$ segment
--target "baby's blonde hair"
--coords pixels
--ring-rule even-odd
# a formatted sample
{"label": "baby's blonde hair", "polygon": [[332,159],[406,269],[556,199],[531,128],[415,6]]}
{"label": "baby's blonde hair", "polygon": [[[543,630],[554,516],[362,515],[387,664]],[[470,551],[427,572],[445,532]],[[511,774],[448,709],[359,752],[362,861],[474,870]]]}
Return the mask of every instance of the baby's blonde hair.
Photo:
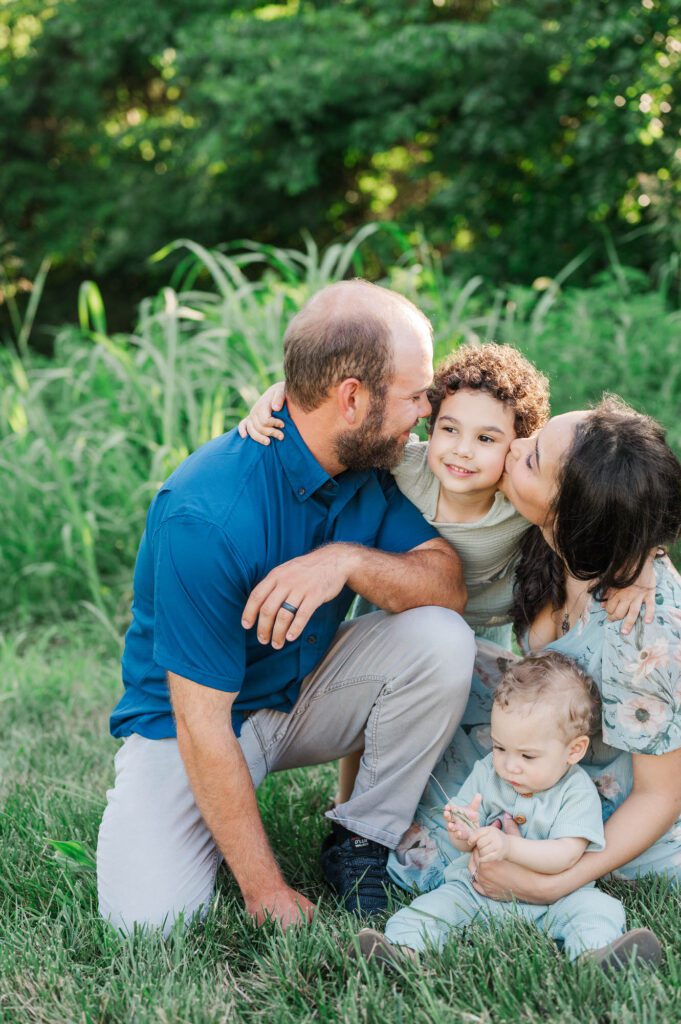
{"label": "baby's blonde hair", "polygon": [[582,735],[592,735],[598,731],[600,723],[600,695],[595,683],[575,662],[560,653],[553,651],[528,656],[508,668],[494,694],[494,703],[504,710],[519,704],[530,705],[548,702],[556,709],[556,725],[566,742]]}

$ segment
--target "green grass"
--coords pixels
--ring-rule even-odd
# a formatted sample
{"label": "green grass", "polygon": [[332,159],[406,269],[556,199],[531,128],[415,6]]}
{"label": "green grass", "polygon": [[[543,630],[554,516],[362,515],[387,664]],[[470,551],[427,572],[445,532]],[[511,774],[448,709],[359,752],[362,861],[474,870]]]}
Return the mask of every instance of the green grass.
{"label": "green grass", "polygon": [[[245,244],[230,254],[206,251],[190,242],[178,243],[169,286],[142,303],[135,332],[129,335],[108,335],[104,305],[95,284],[82,285],[77,323],[58,330],[52,360],[33,356],[29,344],[35,301],[18,327],[14,346],[0,349],[0,513],[4,538],[0,550],[0,622],[12,628],[37,620],[52,622],[85,609],[117,637],[129,618],[131,570],[149,501],[160,484],[187,454],[212,437],[231,427],[267,384],[281,375],[281,339],[290,317],[319,287],[349,273],[362,273],[377,226],[369,225],[348,243],[319,252],[310,240],[304,253]],[[438,358],[462,343],[494,339],[512,343],[528,354],[551,379],[554,412],[585,406],[610,389],[667,426],[672,445],[681,453],[681,344],[681,315],[670,291],[674,266],[655,290],[640,273],[620,267],[613,254],[612,269],[587,289],[570,288],[570,267],[554,282],[538,280],[536,288],[496,289],[478,277],[464,282],[444,277],[433,252],[408,249],[396,232],[396,260],[383,281],[411,297],[433,320]]]}
{"label": "green grass", "polygon": [[106,788],[112,783],[114,743],[107,735],[106,720],[120,686],[117,659],[107,632],[88,619],[63,630],[17,633],[0,640],[0,848],[0,1022],[49,1024],[109,1022],[213,1024],[222,1021],[262,1021],[271,1024],[310,1021],[481,1024],[552,1021],[564,1024],[666,1024],[681,1019],[680,895],[655,882],[610,888],[625,900],[630,926],[652,925],[665,945],[665,960],[657,974],[632,969],[610,981],[589,966],[578,970],[568,964],[551,943],[526,926],[508,927],[492,934],[477,929],[470,942],[453,938],[443,953],[394,977],[385,977],[373,966],[351,964],[343,953],[358,925],[322,888],[317,860],[318,847],[326,830],[322,813],[335,781],[332,767],[283,773],[267,780],[259,794],[264,823],[287,878],[321,904],[317,921],[308,928],[283,935],[274,925],[256,931],[243,913],[236,889],[225,871],[220,871],[217,897],[206,922],[166,941],[143,935],[120,941],[97,917],[94,872],[59,855],[49,840],[76,841],[93,855]]}
{"label": "green grass", "polygon": [[[652,925],[666,945],[666,960],[657,975],[630,972],[610,982],[591,969],[573,970],[548,942],[523,926],[475,935],[475,942],[453,941],[442,954],[394,979],[348,963],[343,952],[357,925],[322,888],[316,855],[326,829],[322,813],[335,781],[331,766],[269,778],[258,794],[267,831],[288,878],[321,905],[318,920],[310,928],[283,936],[273,927],[254,930],[225,871],[220,874],[217,899],[205,924],[163,942],[147,935],[120,942],[97,918],[95,880],[90,866],[116,745],[107,735],[107,718],[119,689],[120,634],[128,619],[132,565],[149,500],[164,477],[195,447],[231,426],[264,386],[281,373],[281,338],[289,318],[317,288],[350,272],[361,273],[373,226],[346,245],[297,253],[244,244],[238,253],[210,253],[186,242],[168,288],[143,303],[133,335],[109,335],[100,292],[87,282],[81,292],[77,323],[60,329],[51,361],[32,355],[29,344],[37,297],[16,325],[15,346],[0,350],[0,518],[2,522],[0,618],[0,774],[0,1022],[82,1022],[351,1021],[492,1023],[542,1021],[664,1024],[681,1019],[679,894],[653,882],[615,890],[626,902],[630,925]],[[412,297],[432,317],[439,357],[463,341],[504,340],[524,350],[551,378],[554,411],[583,406],[611,389],[662,421],[676,450],[681,452],[681,372],[678,305],[668,291],[674,267],[657,288],[617,263],[590,289],[570,289],[568,267],[563,280],[501,291],[476,278],[463,282],[443,278],[432,252],[403,248],[384,282]],[[80,865],[53,843],[80,843]]]}

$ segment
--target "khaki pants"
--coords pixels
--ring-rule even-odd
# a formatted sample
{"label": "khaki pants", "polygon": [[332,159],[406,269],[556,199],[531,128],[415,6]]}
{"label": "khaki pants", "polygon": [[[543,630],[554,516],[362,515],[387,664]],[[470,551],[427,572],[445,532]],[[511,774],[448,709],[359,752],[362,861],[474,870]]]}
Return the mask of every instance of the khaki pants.
{"label": "khaki pants", "polygon": [[[466,706],[475,655],[474,634],[459,615],[443,608],[425,607],[394,615],[379,612],[342,624],[322,663],[304,680],[297,703],[290,715],[265,709],[253,713],[244,723],[239,741],[255,787],[271,772],[326,762],[363,748],[364,753],[351,799],[327,815],[357,833],[394,849],[410,823],[431,771],[451,739]],[[169,929],[180,912],[188,919],[210,902],[221,855],[197,808],[175,739],[151,740],[135,734],[127,738],[115,756],[115,775],[100,829],[97,855],[100,914],[126,931],[136,923]]]}

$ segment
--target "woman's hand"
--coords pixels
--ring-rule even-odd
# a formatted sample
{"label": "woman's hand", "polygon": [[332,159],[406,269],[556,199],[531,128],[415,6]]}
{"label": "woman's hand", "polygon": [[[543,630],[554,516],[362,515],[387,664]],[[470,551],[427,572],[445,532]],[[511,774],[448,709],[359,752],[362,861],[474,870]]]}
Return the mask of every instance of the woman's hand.
{"label": "woman's hand", "polygon": [[[484,861],[479,849],[475,847],[470,856],[468,866],[474,888],[479,894],[498,901],[510,901],[514,899],[523,902],[537,904],[549,904],[572,890],[568,888],[564,893],[558,891],[558,875],[545,875],[505,860]],[[501,823],[502,833],[506,836],[521,836],[520,830],[510,814],[505,813]]]}
{"label": "woman's hand", "polygon": [[254,440],[266,446],[270,444],[270,438],[274,437],[279,440],[283,440],[284,436],[283,432],[284,422],[271,414],[282,409],[285,398],[285,382],[277,382],[269,388],[264,393],[256,402],[246,417],[239,422],[237,430],[242,438],[249,436]]}
{"label": "woman's hand", "polygon": [[474,889],[481,895],[494,900],[507,902],[514,899],[521,902],[544,905],[554,902],[572,889],[562,890],[561,875],[545,875],[505,860],[482,864],[476,848],[471,854],[468,865]]}
{"label": "woman's hand", "polygon": [[655,555],[651,553],[636,581],[628,587],[620,589],[612,588],[605,593],[602,606],[606,611],[610,621],[622,620],[621,633],[626,636],[636,623],[644,603],[646,608],[644,622],[649,625],[653,622],[655,609],[656,579],[654,566]]}

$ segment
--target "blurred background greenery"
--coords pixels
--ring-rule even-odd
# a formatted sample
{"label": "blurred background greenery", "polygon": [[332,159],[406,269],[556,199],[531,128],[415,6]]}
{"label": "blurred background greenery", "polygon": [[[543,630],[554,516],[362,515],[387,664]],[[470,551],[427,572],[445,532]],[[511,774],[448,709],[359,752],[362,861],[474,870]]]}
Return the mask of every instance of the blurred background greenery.
{"label": "blurred background greenery", "polygon": [[583,406],[610,389],[661,420],[681,453],[681,386],[679,218],[681,11],[678,0],[317,0],[282,3],[151,0],[117,6],[100,0],[14,0],[0,4],[0,468],[1,571],[0,628],[87,610],[116,639],[129,616],[131,568],[149,500],[160,483],[187,453],[230,426],[281,369],[281,339],[288,319],[319,286],[349,274],[361,274],[405,292],[432,317],[440,356],[457,344],[494,339],[518,345],[550,376],[554,411]]}
{"label": "blurred background greenery", "polygon": [[[136,303],[164,282],[165,269],[149,263],[148,256],[175,237],[189,237],[208,247],[243,237],[280,245],[299,244],[303,227],[322,245],[376,219],[400,223],[415,245],[424,237],[443,256],[447,272],[527,285],[539,275],[553,276],[581,252],[590,256],[576,274],[581,284],[608,262],[603,238],[612,239],[624,263],[656,275],[679,246],[681,39],[679,0],[291,0],[274,5],[251,0],[139,0],[134,4],[112,4],[106,0],[4,0],[0,7],[0,248],[6,276],[4,290],[29,288],[46,256],[51,264],[37,325],[70,319],[81,278],[97,277],[115,329],[130,329]],[[378,263],[391,260],[386,246],[375,253]],[[36,332],[33,343],[48,345],[47,334]]]}

